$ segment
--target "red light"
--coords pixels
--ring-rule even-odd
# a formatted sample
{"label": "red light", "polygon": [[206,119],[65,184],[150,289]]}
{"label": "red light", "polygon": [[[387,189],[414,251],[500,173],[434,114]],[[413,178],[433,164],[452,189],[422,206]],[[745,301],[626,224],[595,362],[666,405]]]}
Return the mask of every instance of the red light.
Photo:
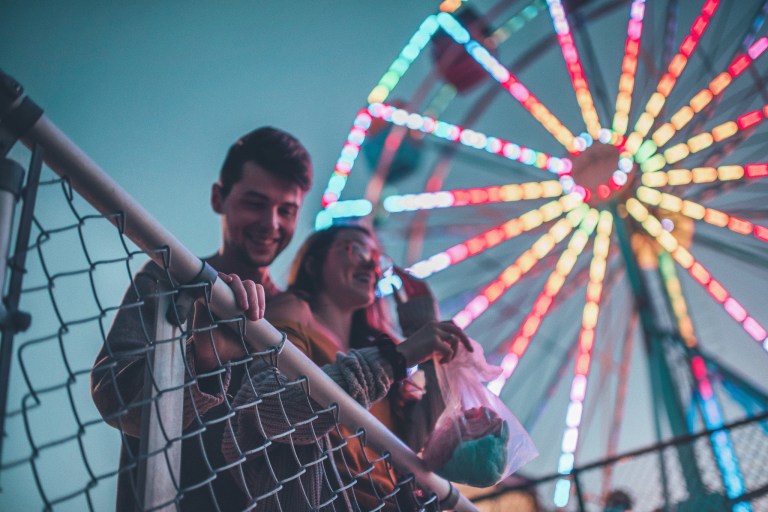
{"label": "red light", "polygon": [[518,336],[513,343],[511,348],[511,352],[520,357],[526,350],[530,342],[530,339],[523,336]]}
{"label": "red light", "polygon": [[761,226],[754,226],[754,233],[756,237],[764,241],[768,241],[768,228]]}
{"label": "red light", "polygon": [[728,228],[737,233],[748,235],[747,234],[751,234],[753,225],[752,223],[744,220],[732,217],[729,222]]}
{"label": "red light", "polygon": [[541,295],[534,305],[534,312],[541,317],[545,315],[549,309],[553,301],[553,298],[547,295]]}
{"label": "red light", "polygon": [[597,188],[597,192],[598,196],[602,199],[607,199],[609,196],[611,192],[610,188],[606,185],[604,184],[600,184]]}
{"label": "red light", "polygon": [[731,64],[728,69],[732,76],[737,77],[749,66],[750,62],[750,58],[746,55],[741,55],[735,59]]}
{"label": "red light", "polygon": [[338,198],[339,197],[335,194],[329,192],[324,194],[321,201],[323,208],[325,208],[329,205],[336,202]]}
{"label": "red light", "polygon": [[760,164],[747,164],[745,167],[745,173],[747,177],[752,178],[768,176],[768,163],[764,163]]}
{"label": "red light", "polygon": [[581,375],[588,375],[591,359],[590,355],[585,353],[580,355],[577,361],[576,368],[576,374]]}
{"label": "red light", "polygon": [[485,247],[485,243],[484,239],[479,237],[475,237],[467,242],[467,245],[470,255],[474,255],[482,251]]}
{"label": "red light", "polygon": [[714,13],[718,6],[719,2],[719,0],[708,0],[706,4],[703,6],[702,11],[703,14],[709,17],[711,17]]}
{"label": "red light", "polygon": [[707,26],[708,22],[703,16],[699,16],[692,25],[691,32],[697,36],[697,39],[703,33]]}
{"label": "red light", "polygon": [[705,285],[711,280],[711,276],[707,270],[697,262],[695,262],[690,269],[691,274],[700,284]]}
{"label": "red light", "polygon": [[753,126],[761,121],[763,117],[762,113],[758,110],[745,114],[741,116],[737,119],[737,123],[742,130],[746,129]]}
{"label": "red light", "polygon": [[699,380],[706,378],[707,374],[706,371],[706,367],[703,359],[699,356],[695,356],[691,362],[692,370],[696,379]]}
{"label": "red light", "polygon": [[680,48],[680,53],[689,58],[697,44],[697,40],[692,36],[688,35],[683,41]]}
{"label": "red light", "polygon": [[729,295],[723,286],[716,280],[711,280],[707,287],[709,291],[716,300],[721,303],[725,302]]}

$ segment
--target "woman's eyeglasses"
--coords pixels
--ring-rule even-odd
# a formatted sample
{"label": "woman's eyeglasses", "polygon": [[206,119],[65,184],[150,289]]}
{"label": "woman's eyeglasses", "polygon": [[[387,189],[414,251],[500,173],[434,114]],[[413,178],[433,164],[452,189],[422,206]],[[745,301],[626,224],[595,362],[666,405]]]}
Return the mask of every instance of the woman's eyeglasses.
{"label": "woman's eyeglasses", "polygon": [[392,274],[392,270],[394,265],[393,260],[388,256],[364,244],[353,241],[346,241],[346,246],[349,256],[362,263],[369,264],[373,262],[375,270],[380,278],[386,277]]}

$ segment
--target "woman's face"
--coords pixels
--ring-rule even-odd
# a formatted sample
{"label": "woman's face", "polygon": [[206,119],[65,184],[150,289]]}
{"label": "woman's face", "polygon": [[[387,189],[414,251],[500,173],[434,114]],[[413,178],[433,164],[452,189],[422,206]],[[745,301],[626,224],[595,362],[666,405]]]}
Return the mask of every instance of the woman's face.
{"label": "woman's face", "polygon": [[363,232],[355,229],[339,231],[324,262],[322,280],[325,293],[340,305],[344,305],[354,310],[364,308],[372,304],[375,299],[375,292],[378,281],[381,277],[379,265],[379,249],[375,240]]}

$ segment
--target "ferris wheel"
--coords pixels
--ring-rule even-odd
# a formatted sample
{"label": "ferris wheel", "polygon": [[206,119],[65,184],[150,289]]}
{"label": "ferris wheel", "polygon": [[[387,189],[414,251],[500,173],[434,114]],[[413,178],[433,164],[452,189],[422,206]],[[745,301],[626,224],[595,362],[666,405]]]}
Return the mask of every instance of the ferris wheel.
{"label": "ferris wheel", "polygon": [[[768,188],[768,85],[767,1],[604,0],[463,2],[445,0],[437,13],[424,20],[375,86],[354,121],[324,192],[316,228],[348,218],[370,217],[385,249],[432,286],[441,302],[441,311],[482,343],[490,360],[503,367],[503,374],[489,385],[528,427],[542,454],[533,471],[561,473],[551,491],[554,506],[567,507],[573,490],[568,476],[579,463],[614,455],[638,444],[712,428],[768,408],[764,379],[768,365],[768,311],[761,296],[768,287]],[[725,432],[710,439],[711,464],[699,454],[677,452],[688,493],[700,491],[712,477],[729,499],[745,494],[746,469],[734,440]],[[605,492],[617,483],[607,468],[599,485]],[[748,502],[733,505],[733,510],[753,510]]]}

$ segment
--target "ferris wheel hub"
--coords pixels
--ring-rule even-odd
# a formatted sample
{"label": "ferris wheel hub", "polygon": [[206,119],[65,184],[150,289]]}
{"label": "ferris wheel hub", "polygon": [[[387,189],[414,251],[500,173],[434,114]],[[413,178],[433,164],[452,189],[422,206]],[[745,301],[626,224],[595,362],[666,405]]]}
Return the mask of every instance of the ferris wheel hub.
{"label": "ferris wheel hub", "polygon": [[572,167],[569,173],[560,175],[561,184],[566,192],[575,192],[581,195],[587,203],[593,206],[598,206],[608,201],[628,186],[630,174],[635,171],[635,165],[631,158],[624,156],[620,148],[613,144],[596,141],[591,143],[577,155],[571,157]]}

